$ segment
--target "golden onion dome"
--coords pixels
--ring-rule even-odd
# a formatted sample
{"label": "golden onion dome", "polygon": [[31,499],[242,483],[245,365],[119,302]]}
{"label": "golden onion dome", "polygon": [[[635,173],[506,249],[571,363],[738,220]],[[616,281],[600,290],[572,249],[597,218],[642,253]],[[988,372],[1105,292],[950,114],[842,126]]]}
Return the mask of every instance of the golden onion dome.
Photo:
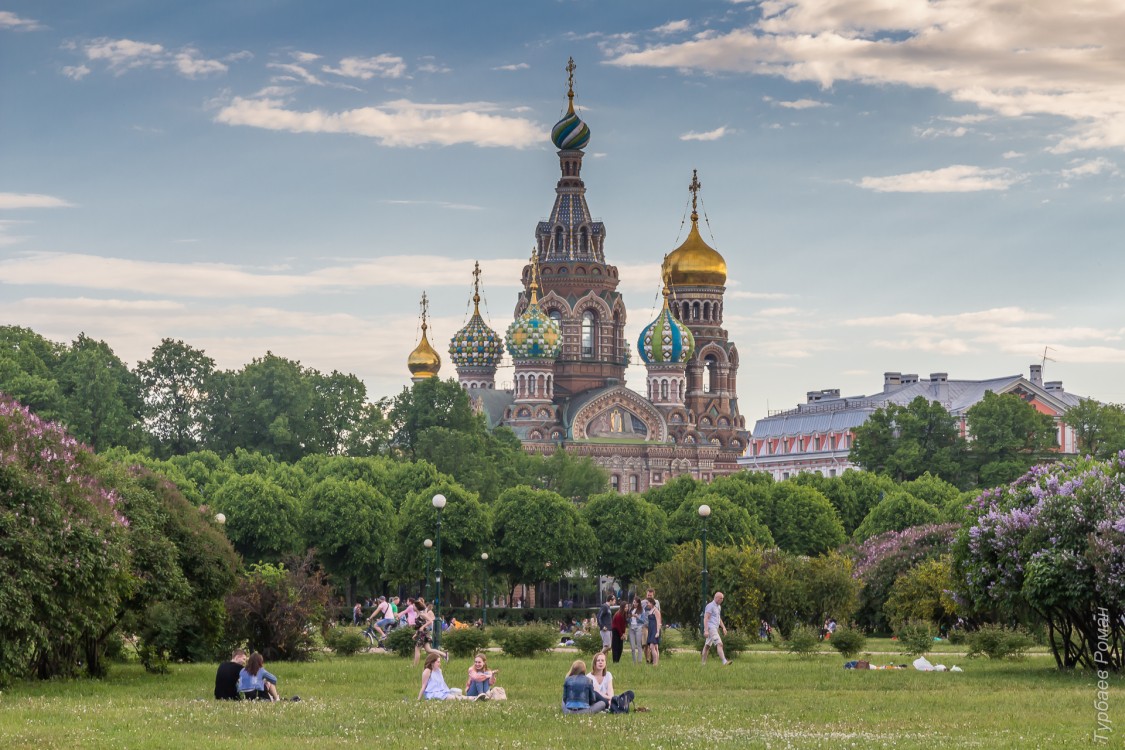
{"label": "golden onion dome", "polygon": [[692,286],[696,285],[715,286],[724,286],[727,278],[727,269],[724,257],[707,244],[700,235],[698,227],[698,214],[693,212],[691,217],[692,225],[688,236],[684,242],[664,259],[663,273],[673,286]]}
{"label": "golden onion dome", "polygon": [[702,186],[698,179],[697,170],[693,170],[693,177],[689,189],[692,195],[691,229],[685,241],[665,258],[661,274],[671,286],[724,286],[727,278],[727,270],[724,258],[704,241],[699,232],[698,223],[698,195]]}
{"label": "golden onion dome", "polygon": [[428,327],[426,322],[427,306],[428,300],[423,292],[422,302],[421,341],[408,357],[407,366],[415,379],[420,379],[436,377],[441,365],[441,359],[438,353],[430,344],[426,334]]}

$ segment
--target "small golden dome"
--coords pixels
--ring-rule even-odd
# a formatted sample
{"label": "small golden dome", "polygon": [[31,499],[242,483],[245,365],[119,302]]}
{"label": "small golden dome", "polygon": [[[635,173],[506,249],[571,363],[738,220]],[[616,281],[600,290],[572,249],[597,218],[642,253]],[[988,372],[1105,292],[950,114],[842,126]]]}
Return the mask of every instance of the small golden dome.
{"label": "small golden dome", "polygon": [[727,278],[727,268],[723,256],[707,244],[700,235],[698,228],[698,215],[693,211],[691,231],[683,244],[666,256],[663,267],[663,273],[672,286],[691,286],[695,285],[724,286]]}
{"label": "small golden dome", "polygon": [[424,292],[421,303],[421,340],[416,348],[411,353],[408,358],[407,365],[415,380],[436,377],[441,365],[441,358],[428,341],[426,333],[428,328],[427,322],[428,300]]}

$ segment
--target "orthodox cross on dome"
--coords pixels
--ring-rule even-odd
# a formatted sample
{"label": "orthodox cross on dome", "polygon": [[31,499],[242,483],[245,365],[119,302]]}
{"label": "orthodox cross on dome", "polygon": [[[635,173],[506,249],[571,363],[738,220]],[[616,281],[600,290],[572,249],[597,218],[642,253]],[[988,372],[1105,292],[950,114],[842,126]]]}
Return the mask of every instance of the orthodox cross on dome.
{"label": "orthodox cross on dome", "polygon": [[574,96],[574,72],[576,69],[576,65],[572,57],[569,57],[566,69],[568,73],[568,109],[570,113],[574,112],[573,100]]}
{"label": "orthodox cross on dome", "polygon": [[530,277],[529,290],[530,300],[529,305],[537,305],[538,281],[538,249],[534,248],[532,252],[530,264]]}
{"label": "orthodox cross on dome", "polygon": [[421,310],[421,328],[424,337],[428,327],[427,324],[428,299],[424,290],[423,292],[420,304]]}
{"label": "orthodox cross on dome", "polygon": [[479,265],[479,261],[475,261],[473,274],[474,280],[474,293],[473,297],[474,307],[474,312],[479,314],[479,304],[480,300],[479,289],[479,283],[481,271]]}
{"label": "orthodox cross on dome", "polygon": [[689,190],[692,195],[692,219],[695,220],[698,218],[697,208],[698,194],[702,186],[697,177],[697,170],[693,168],[693,176],[692,181],[689,186]]}

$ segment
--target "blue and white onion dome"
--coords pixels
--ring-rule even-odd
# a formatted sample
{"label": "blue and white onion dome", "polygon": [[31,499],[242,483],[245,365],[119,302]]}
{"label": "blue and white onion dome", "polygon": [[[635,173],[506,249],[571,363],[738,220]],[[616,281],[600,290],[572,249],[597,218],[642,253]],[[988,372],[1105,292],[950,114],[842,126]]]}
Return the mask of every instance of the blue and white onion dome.
{"label": "blue and white onion dome", "polygon": [[687,327],[675,319],[668,306],[668,288],[664,287],[664,306],[655,320],[644,328],[638,340],[638,351],[642,360],[646,365],[655,364],[673,364],[686,363],[694,353],[695,345],[693,334]]}
{"label": "blue and white onion dome", "polygon": [[573,105],[572,92],[567,114],[554,125],[551,132],[551,140],[556,147],[561,150],[582,149],[590,142],[590,129],[576,114]]}
{"label": "blue and white onion dome", "polygon": [[474,294],[474,312],[467,324],[454,335],[450,342],[449,351],[451,359],[458,368],[494,368],[499,365],[503,352],[503,342],[500,336],[487,325],[479,313],[479,294]]}
{"label": "blue and white onion dome", "polygon": [[533,280],[530,286],[530,302],[526,311],[507,328],[506,339],[507,349],[514,360],[528,360],[532,359],[555,360],[561,349],[561,337],[559,325],[540,309],[537,298],[538,285]]}

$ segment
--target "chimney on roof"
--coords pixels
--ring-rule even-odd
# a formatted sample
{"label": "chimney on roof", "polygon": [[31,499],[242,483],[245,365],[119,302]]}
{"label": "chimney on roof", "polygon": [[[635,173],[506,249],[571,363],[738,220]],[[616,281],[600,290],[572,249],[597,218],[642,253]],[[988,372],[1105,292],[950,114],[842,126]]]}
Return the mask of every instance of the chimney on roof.
{"label": "chimney on roof", "polygon": [[918,374],[903,374],[901,377],[901,381],[902,385],[907,385],[914,384],[918,383],[919,379]]}
{"label": "chimney on roof", "polygon": [[884,372],[884,385],[883,392],[887,393],[898,387],[902,384],[902,377],[900,372]]}
{"label": "chimney on roof", "polygon": [[1043,365],[1031,365],[1031,382],[1040,387],[1041,389],[1043,386]]}
{"label": "chimney on roof", "polygon": [[834,399],[838,399],[840,395],[840,390],[838,389],[823,389],[819,391],[808,391],[806,395],[808,404],[816,403],[823,400]]}
{"label": "chimney on roof", "polygon": [[1063,383],[1062,381],[1049,381],[1042,385],[1049,392],[1064,392]]}
{"label": "chimney on roof", "polygon": [[929,379],[931,385],[932,399],[943,404],[948,401],[948,373],[931,373]]}

